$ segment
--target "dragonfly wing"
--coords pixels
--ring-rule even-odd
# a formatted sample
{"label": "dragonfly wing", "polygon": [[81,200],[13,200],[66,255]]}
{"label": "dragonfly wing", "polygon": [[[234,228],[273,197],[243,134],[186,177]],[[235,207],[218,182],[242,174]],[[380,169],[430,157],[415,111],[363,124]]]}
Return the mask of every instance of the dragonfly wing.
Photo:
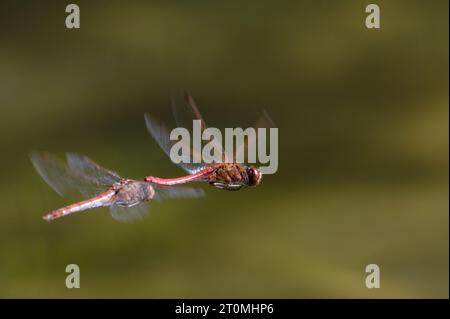
{"label": "dragonfly wing", "polygon": [[191,95],[187,92],[183,92],[183,101],[181,102],[175,101],[175,98],[172,98],[172,110],[174,114],[175,119],[179,125],[184,124],[184,125],[188,124],[190,128],[192,124],[192,120],[200,120],[201,126],[202,131],[208,127],[200,112],[195,101]]}
{"label": "dragonfly wing", "polygon": [[[148,114],[146,112],[145,116],[145,120],[147,128],[150,134],[155,140],[164,152],[170,157],[170,151],[172,147],[176,141],[170,140],[170,133],[167,127],[163,124],[156,120]],[[195,173],[204,168],[205,165],[201,163],[191,163],[190,158],[185,158],[181,163],[177,163],[178,165],[190,174]],[[190,145],[186,145],[187,149],[191,150]]]}
{"label": "dragonfly wing", "polygon": [[[263,111],[263,113],[258,119],[252,127],[255,128],[256,134],[257,136],[258,132],[257,128],[271,128],[275,127],[275,124],[266,111]],[[243,143],[236,145],[236,150],[234,156],[234,161],[237,162],[237,160],[240,156],[244,159],[244,154],[246,150],[248,151],[250,147],[254,147],[254,143],[256,143],[256,139],[250,141],[246,138]]]}
{"label": "dragonfly wing", "polygon": [[105,190],[111,186],[102,183],[91,176],[82,174],[69,167],[66,163],[53,155],[46,152],[33,152],[30,154],[31,162],[38,173],[50,187],[60,195],[63,196],[67,195],[73,191],[78,191],[86,198],[95,196],[105,191]]}
{"label": "dragonfly wing", "polygon": [[141,220],[149,213],[150,209],[148,203],[143,202],[132,206],[111,205],[110,209],[111,215],[116,221],[127,223],[131,223],[136,221]]}
{"label": "dragonfly wing", "polygon": [[173,186],[164,186],[155,184],[154,187],[155,192],[154,199],[159,200],[170,198],[196,198],[205,196],[204,190],[200,188],[183,187]]}
{"label": "dragonfly wing", "polygon": [[35,169],[44,181],[57,193],[62,196],[68,192],[73,186],[73,178],[71,178],[69,173],[67,167],[64,162],[57,158],[47,153],[43,152],[31,152],[30,157],[31,161]]}
{"label": "dragonfly wing", "polygon": [[89,179],[104,185],[111,185],[118,182],[122,179],[117,173],[102,167],[90,159],[86,156],[73,153],[67,153],[66,156],[68,167],[73,175],[83,177],[81,178]]}
{"label": "dragonfly wing", "polygon": [[[114,219],[121,222],[130,223],[138,220],[142,220],[150,211],[150,206],[148,202],[138,201],[129,205],[121,205],[116,203],[110,207],[111,214]],[[162,186],[154,184],[151,184],[154,191],[152,195],[148,200],[160,200],[168,198],[195,198],[204,196],[204,192],[202,189],[185,187],[167,186]],[[147,187],[148,183],[146,183]]]}
{"label": "dragonfly wing", "polygon": [[[188,92],[183,93],[184,102],[175,102],[175,99],[172,99],[172,110],[176,121],[179,126],[186,127],[192,127],[193,120],[200,120],[202,132],[208,127],[200,112],[196,103],[192,96]],[[222,162],[230,162],[224,150],[222,145],[216,139],[212,139],[207,142],[212,143],[215,149],[220,149],[222,153]],[[202,150],[196,150],[195,155],[199,156],[200,160],[202,157]],[[212,158],[206,159],[210,162],[212,162]]]}
{"label": "dragonfly wing", "polygon": [[266,113],[265,109],[253,126],[255,128],[272,128],[276,127],[276,126],[274,122],[267,112]]}

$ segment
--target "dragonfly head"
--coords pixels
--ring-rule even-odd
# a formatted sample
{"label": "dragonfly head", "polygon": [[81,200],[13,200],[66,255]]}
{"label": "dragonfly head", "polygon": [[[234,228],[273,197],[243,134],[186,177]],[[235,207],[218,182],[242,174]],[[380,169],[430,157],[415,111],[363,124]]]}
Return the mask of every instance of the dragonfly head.
{"label": "dragonfly head", "polygon": [[248,186],[258,186],[262,179],[262,174],[260,170],[255,167],[251,166],[253,167],[248,167],[247,166],[246,171],[248,178]]}

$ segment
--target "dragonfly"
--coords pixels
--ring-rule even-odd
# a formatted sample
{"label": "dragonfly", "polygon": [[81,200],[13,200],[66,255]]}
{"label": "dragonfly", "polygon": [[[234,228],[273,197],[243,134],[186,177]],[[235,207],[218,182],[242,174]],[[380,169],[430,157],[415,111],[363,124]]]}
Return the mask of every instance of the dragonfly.
{"label": "dragonfly", "polygon": [[[212,164],[201,163],[202,155],[202,151],[195,149],[189,145],[193,158],[197,158],[199,163],[185,161],[177,164],[189,174],[187,175],[175,178],[163,178],[152,176],[147,176],[143,179],[156,185],[169,186],[194,182],[207,182],[211,185],[217,188],[230,191],[237,190],[248,187],[253,187],[257,186],[261,183],[263,175],[257,167],[236,162],[237,157],[248,148],[248,140],[236,148],[233,158],[229,158],[221,145],[214,145],[222,150],[223,157],[221,162],[215,162],[211,159],[207,160]],[[179,126],[189,127],[182,120],[182,114],[190,113],[183,117],[192,123],[192,120],[199,120],[201,124],[201,128],[202,132],[208,127],[200,113],[196,103],[189,93],[184,92],[184,110],[172,98],[172,111]],[[146,112],[145,119],[147,129],[150,134],[166,154],[170,157],[170,151],[175,142],[170,139],[170,132],[166,126]],[[275,127],[274,123],[265,111],[259,119],[253,127]],[[214,143],[216,140],[209,140]]]}
{"label": "dragonfly", "polygon": [[124,178],[115,172],[102,167],[86,156],[73,153],[67,153],[65,162],[52,154],[45,152],[32,152],[30,156],[32,164],[38,173],[50,187],[62,196],[74,191],[80,191],[85,200],[60,208],[46,214],[43,219],[47,221],[51,221],[74,213],[100,207],[109,207],[113,218],[121,222],[131,222],[144,217],[149,211],[149,202],[153,200],[161,200],[167,198],[195,198],[204,196],[204,191],[198,188],[174,187],[159,185],[148,182]]}

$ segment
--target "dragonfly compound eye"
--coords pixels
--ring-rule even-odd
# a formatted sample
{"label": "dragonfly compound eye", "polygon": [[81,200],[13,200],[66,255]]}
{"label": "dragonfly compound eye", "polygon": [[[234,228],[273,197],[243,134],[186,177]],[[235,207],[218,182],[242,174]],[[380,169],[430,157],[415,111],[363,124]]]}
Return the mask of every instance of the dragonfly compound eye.
{"label": "dragonfly compound eye", "polygon": [[257,168],[253,167],[249,167],[246,171],[247,172],[248,180],[248,185],[251,186],[256,186],[261,182],[262,178],[262,173]]}

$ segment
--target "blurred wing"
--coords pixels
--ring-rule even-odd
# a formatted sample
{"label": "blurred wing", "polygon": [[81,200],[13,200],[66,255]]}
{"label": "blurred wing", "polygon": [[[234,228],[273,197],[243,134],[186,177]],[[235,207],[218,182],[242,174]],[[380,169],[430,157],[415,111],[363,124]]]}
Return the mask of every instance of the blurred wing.
{"label": "blurred wing", "polygon": [[69,190],[73,187],[73,178],[71,178],[69,173],[67,167],[64,162],[57,158],[47,153],[35,152],[31,152],[30,157],[31,161],[35,169],[44,181],[57,193],[62,196]]}
{"label": "blurred wing", "polygon": [[[159,122],[152,117],[146,113],[145,116],[145,120],[147,128],[150,134],[155,140],[164,152],[170,157],[170,151],[172,147],[177,141],[170,140],[170,133],[167,127],[163,124]],[[190,158],[186,158],[183,162],[176,164],[178,165],[190,174],[195,173],[204,168],[205,165],[200,163],[190,163]],[[188,148],[192,150],[189,146]]]}
{"label": "blurred wing", "polygon": [[131,223],[136,221],[141,220],[149,213],[150,208],[148,204],[144,202],[130,207],[118,205],[112,205],[110,208],[111,215],[116,221],[127,223]]}
{"label": "blurred wing", "polygon": [[91,180],[96,183],[99,183],[105,185],[111,185],[118,182],[122,179],[117,173],[102,167],[90,159],[86,156],[73,153],[67,153],[66,157],[69,169],[74,176],[79,176],[83,178]]}
{"label": "blurred wing", "polygon": [[263,113],[258,119],[254,125],[255,128],[272,128],[276,127],[275,123],[274,122],[267,112],[264,109]]}
{"label": "blurred wing", "polygon": [[[112,217],[116,220],[121,222],[130,223],[138,220],[142,220],[149,213],[150,207],[149,202],[139,202],[134,205],[130,206],[117,205],[117,204],[111,206],[110,209]],[[155,192],[151,199],[160,200],[168,198],[195,198],[199,197],[204,196],[204,192],[202,189],[194,188],[183,187],[167,186],[163,186],[152,184]]]}
{"label": "blurred wing", "polygon": [[[265,110],[263,113],[258,119],[252,127],[256,129],[256,134],[258,134],[258,128],[272,128],[276,127],[273,121]],[[236,145],[236,151],[234,155],[234,160],[235,162],[239,155],[244,155],[245,151],[249,149],[249,147],[253,147],[253,143],[256,143],[256,138],[253,142],[252,140],[252,145],[249,144],[247,139],[245,139],[244,142],[239,145]]]}
{"label": "blurred wing", "polygon": [[69,167],[66,163],[51,154],[44,152],[33,152],[30,154],[31,162],[38,173],[50,187],[60,195],[63,196],[74,190],[78,191],[85,197],[92,197],[101,193],[112,185],[102,183],[91,176],[86,175]]}
{"label": "blurred wing", "polygon": [[154,184],[155,194],[153,199],[160,200],[171,198],[196,198],[205,196],[204,190],[200,188],[181,187],[173,186],[166,186],[158,185]]}
{"label": "blurred wing", "polygon": [[[183,92],[184,104],[183,108],[190,114],[186,117],[192,122],[193,119],[202,121],[201,122],[201,129],[202,131],[207,128],[207,125],[202,116],[192,96],[187,92]],[[178,104],[173,100],[172,101],[172,109],[174,113],[174,116],[177,121],[182,121],[181,117],[183,113],[183,111],[179,105],[182,103]]]}
{"label": "blurred wing", "polygon": [[[172,109],[177,125],[188,128],[192,127],[193,120],[200,120],[201,124],[201,131],[205,130],[208,127],[201,114],[192,96],[189,93],[185,92],[183,93],[184,101],[182,102],[176,103],[174,99],[172,99]],[[222,145],[217,142],[217,141],[213,139],[208,141],[213,143],[214,147],[222,150],[222,162],[229,162],[229,159],[227,157]],[[197,152],[200,156],[201,159],[202,150],[197,150]],[[210,159],[207,160],[211,161]]]}

